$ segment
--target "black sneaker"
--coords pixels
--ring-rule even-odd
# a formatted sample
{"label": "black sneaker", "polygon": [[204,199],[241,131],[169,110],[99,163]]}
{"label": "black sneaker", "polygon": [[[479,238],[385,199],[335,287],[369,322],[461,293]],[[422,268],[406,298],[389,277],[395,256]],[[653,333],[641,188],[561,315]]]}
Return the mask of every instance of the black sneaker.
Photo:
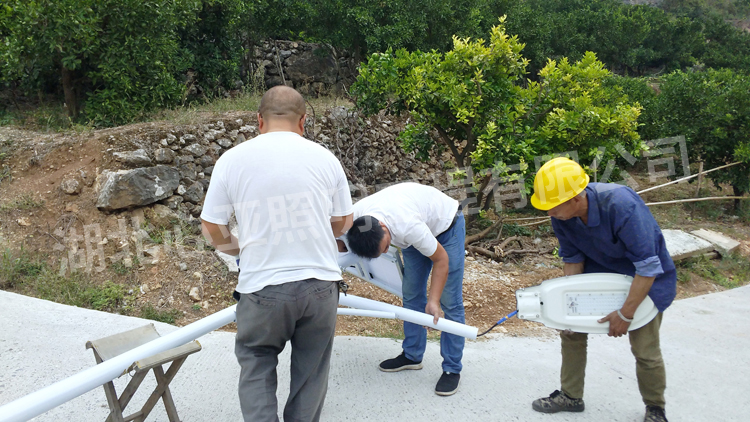
{"label": "black sneaker", "polygon": [[541,398],[533,401],[532,406],[535,411],[546,413],[556,413],[561,411],[576,412],[583,412],[585,407],[582,399],[574,399],[568,396],[564,393],[556,389],[549,397]]}
{"label": "black sneaker", "polygon": [[400,355],[395,358],[386,360],[380,363],[379,368],[381,371],[388,372],[396,372],[404,370],[417,370],[422,369],[423,366],[421,362],[412,361],[406,357],[404,351]]}
{"label": "black sneaker", "polygon": [[436,385],[435,392],[437,395],[444,396],[449,396],[455,394],[458,388],[460,381],[460,374],[447,372],[443,372],[441,376]]}
{"label": "black sneaker", "polygon": [[663,408],[656,406],[647,406],[646,410],[646,414],[643,422],[668,422],[665,415],[665,411]]}

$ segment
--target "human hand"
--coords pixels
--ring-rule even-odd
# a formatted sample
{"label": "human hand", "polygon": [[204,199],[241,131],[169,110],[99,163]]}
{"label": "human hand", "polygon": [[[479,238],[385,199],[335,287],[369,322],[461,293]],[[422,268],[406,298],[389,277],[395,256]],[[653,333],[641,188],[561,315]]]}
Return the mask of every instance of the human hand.
{"label": "human hand", "polygon": [[627,333],[630,323],[625,321],[618,316],[617,311],[613,311],[605,317],[598,320],[599,323],[604,323],[609,322],[609,331],[608,336],[615,337],[620,337]]}
{"label": "human hand", "polygon": [[429,301],[428,302],[425,309],[425,313],[429,314],[434,316],[433,324],[437,324],[438,320],[440,317],[442,312],[440,306],[439,302],[435,302]]}

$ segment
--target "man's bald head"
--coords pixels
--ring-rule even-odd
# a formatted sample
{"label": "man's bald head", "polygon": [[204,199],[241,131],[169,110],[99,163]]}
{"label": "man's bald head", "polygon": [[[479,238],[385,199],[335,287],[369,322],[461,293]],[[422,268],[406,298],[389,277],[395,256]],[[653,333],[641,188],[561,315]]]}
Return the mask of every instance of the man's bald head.
{"label": "man's bald head", "polygon": [[295,89],[285,86],[275,86],[267,91],[263,96],[261,100],[258,112],[267,123],[276,120],[287,120],[290,122],[298,122],[306,113],[305,102],[303,98]]}

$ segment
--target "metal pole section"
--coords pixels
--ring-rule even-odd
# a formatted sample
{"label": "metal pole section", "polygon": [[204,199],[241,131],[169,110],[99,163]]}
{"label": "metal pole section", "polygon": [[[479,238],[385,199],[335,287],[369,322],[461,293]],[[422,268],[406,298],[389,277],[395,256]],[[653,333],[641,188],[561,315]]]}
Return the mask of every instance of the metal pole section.
{"label": "metal pole section", "polygon": [[337,308],[337,315],[354,316],[358,316],[379,318],[388,319],[396,319],[396,315],[393,313],[378,311],[365,310],[345,308]]}
{"label": "metal pole section", "polygon": [[66,402],[75,398],[120,376],[132,363],[184,344],[236,320],[235,310],[236,304],[150,342],[131,350],[84,371],[0,407],[0,422],[24,422]]}
{"label": "metal pole section", "polygon": [[368,310],[394,313],[398,319],[432,328],[471,339],[476,339],[479,330],[475,327],[440,318],[437,324],[433,324],[433,316],[423,313],[384,303],[360,297],[350,294],[346,295],[339,293],[339,304],[345,306]]}

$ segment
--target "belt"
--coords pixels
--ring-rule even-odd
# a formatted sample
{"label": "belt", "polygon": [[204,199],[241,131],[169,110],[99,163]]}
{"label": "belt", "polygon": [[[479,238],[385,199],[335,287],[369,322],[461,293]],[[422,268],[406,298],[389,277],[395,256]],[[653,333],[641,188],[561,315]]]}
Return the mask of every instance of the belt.
{"label": "belt", "polygon": [[462,206],[463,205],[459,204],[457,211],[451,223],[448,228],[444,230],[441,234],[442,234],[452,229],[454,226],[458,218],[462,213]]}

